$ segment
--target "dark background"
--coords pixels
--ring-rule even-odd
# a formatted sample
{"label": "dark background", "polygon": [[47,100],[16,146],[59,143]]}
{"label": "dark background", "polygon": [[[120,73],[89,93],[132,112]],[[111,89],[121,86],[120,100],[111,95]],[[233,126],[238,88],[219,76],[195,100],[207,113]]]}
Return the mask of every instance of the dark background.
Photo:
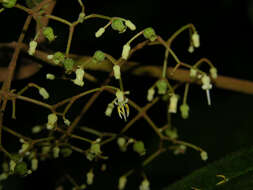
{"label": "dark background", "polygon": [[[253,80],[252,71],[252,57],[251,52],[252,48],[253,0],[235,0],[203,1],[195,0],[189,1],[185,0],[165,1],[161,0],[117,1],[83,1],[86,7],[86,14],[97,13],[109,16],[117,16],[129,19],[137,25],[137,32],[151,25],[159,35],[166,39],[184,24],[193,23],[199,32],[202,46],[191,55],[187,52],[188,46],[188,32],[183,33],[175,41],[172,47],[181,60],[187,63],[192,64],[200,58],[205,57],[209,58],[218,69],[220,74],[249,80]],[[209,155],[208,163],[221,158],[227,154],[252,144],[252,109],[253,105],[252,96],[234,92],[222,90],[215,88],[211,91],[212,101],[212,107],[207,106],[205,94],[199,87],[192,85],[188,99],[191,111],[189,120],[182,120],[178,114],[173,117],[173,125],[178,128],[180,139],[193,143],[205,149]],[[67,160],[47,161],[39,164],[39,170],[32,175],[24,179],[13,177],[6,181],[6,189],[53,189],[64,171],[71,173],[81,184],[85,179],[85,173],[93,166],[78,154],[74,154],[72,158]],[[111,29],[107,30],[101,38],[96,39],[94,35],[98,28],[104,25],[105,21],[98,19],[92,19],[77,28],[73,41],[71,52],[82,55],[92,55],[98,48],[118,58],[121,54],[121,48],[135,33],[128,30],[123,34],[119,34]],[[201,159],[198,152],[188,149],[187,154],[176,157],[170,152],[163,154],[144,169],[151,182],[151,189],[160,189],[189,174],[196,169],[206,165]],[[139,160],[135,154],[123,154],[118,152],[115,143],[105,151],[112,158],[104,175],[97,171],[95,183],[90,189],[108,188],[115,189],[118,177],[133,166],[138,167]],[[29,79],[13,82],[13,88],[20,89],[29,82],[35,81],[39,84],[46,87],[53,96],[49,103],[54,103],[59,100],[82,91],[79,87],[73,86],[71,82],[58,80],[54,81],[45,81],[45,74],[52,71],[61,72],[54,68],[46,66],[38,73]],[[106,131],[119,131],[125,124],[114,111],[111,119],[106,118],[103,114],[107,104],[114,98],[107,94],[103,94],[97,101],[92,108],[82,120],[82,124]],[[48,112],[27,103],[17,102],[17,121],[5,120],[6,125],[14,128],[18,131],[28,135],[31,127],[38,123],[45,123]],[[13,9],[0,14],[1,31],[0,42],[10,42],[16,40],[21,30],[26,15],[20,11]],[[153,83],[155,79],[143,77],[136,77],[126,73],[123,77],[125,88],[131,91],[130,98],[142,105],[147,104],[145,99],[147,90]],[[164,50],[160,47],[149,47],[137,52],[131,59],[145,65],[162,65]],[[142,120],[135,124],[128,134],[143,140],[148,148],[148,154],[155,150],[157,141],[146,122]],[[71,21],[75,20],[80,10],[76,1],[59,1],[53,14],[67,19]],[[50,45],[46,44],[41,45],[42,50],[49,48],[64,51],[68,33],[67,27],[55,22],[49,22],[55,29],[57,40]],[[158,126],[163,126],[166,121],[166,107],[162,101],[148,112]],[[138,168],[136,174],[129,178],[128,188],[137,189],[141,179]],[[14,151],[20,149],[16,139],[8,136],[3,139],[10,150]],[[72,120],[87,100],[85,98],[72,108],[73,113],[68,116]],[[8,55],[8,51],[0,52],[2,65],[7,64],[9,59],[3,55]],[[26,41],[30,41],[34,36],[33,30],[28,31]],[[39,98],[32,90],[25,95],[32,97]],[[87,82],[85,89],[94,88],[94,84]],[[101,73],[94,73],[102,79],[105,75]],[[137,113],[131,108],[131,118]],[[170,65],[176,64],[171,60]],[[183,91],[178,90],[181,95]]]}

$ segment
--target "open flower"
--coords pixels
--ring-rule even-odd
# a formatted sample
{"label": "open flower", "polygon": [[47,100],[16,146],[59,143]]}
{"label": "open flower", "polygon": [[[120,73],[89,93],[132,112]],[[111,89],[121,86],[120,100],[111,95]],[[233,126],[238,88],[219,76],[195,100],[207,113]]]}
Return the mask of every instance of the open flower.
{"label": "open flower", "polygon": [[126,99],[124,95],[125,94],[128,92],[124,92],[120,90],[117,90],[116,95],[116,100],[115,98],[114,102],[117,106],[118,113],[120,118],[122,119],[122,116],[126,122],[126,119],[129,115],[129,107],[127,103],[128,101],[127,97]]}

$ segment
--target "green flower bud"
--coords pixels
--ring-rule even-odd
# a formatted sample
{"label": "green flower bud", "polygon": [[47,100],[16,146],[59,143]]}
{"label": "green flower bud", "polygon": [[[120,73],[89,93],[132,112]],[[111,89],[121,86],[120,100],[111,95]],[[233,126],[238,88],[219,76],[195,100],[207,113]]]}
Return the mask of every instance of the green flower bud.
{"label": "green flower bud", "polygon": [[55,38],[54,32],[52,27],[45,27],[43,30],[43,35],[51,42],[56,39]]}
{"label": "green flower bud", "polygon": [[183,119],[187,119],[189,116],[189,106],[186,104],[182,104],[180,107],[181,115]]}
{"label": "green flower bud", "polygon": [[97,62],[101,62],[104,61],[105,57],[105,55],[102,51],[98,50],[94,53],[93,57]]}
{"label": "green flower bud", "polygon": [[55,52],[57,53],[54,53],[53,58],[52,58],[54,63],[57,64],[58,64],[64,61],[65,57],[63,53],[59,52]]}
{"label": "green flower bud", "polygon": [[64,67],[67,72],[72,70],[75,63],[73,59],[69,58],[65,59],[63,63],[64,65]]}
{"label": "green flower bud", "polygon": [[171,129],[167,128],[164,132],[165,132],[165,135],[172,139],[177,139],[178,137],[177,129],[175,128],[176,129]]}
{"label": "green flower bud", "polygon": [[141,156],[145,155],[146,152],[144,144],[142,141],[136,141],[133,146],[133,150],[139,154]]}
{"label": "green flower bud", "polygon": [[126,29],[126,27],[123,22],[122,19],[114,19],[112,22],[111,27],[115,30],[120,32],[118,33],[123,33]]}
{"label": "green flower bud", "polygon": [[143,32],[143,34],[145,38],[150,40],[151,41],[155,41],[157,37],[154,29],[150,27],[148,28],[146,28]]}
{"label": "green flower bud", "polygon": [[98,143],[93,143],[92,145],[91,143],[90,152],[96,155],[98,155],[102,153],[100,149],[100,144]]}
{"label": "green flower bud", "polygon": [[61,155],[62,153],[63,157],[68,157],[72,154],[72,150],[69,148],[62,148],[61,151]]}
{"label": "green flower bud", "polygon": [[166,94],[168,85],[166,80],[162,79],[161,79],[157,82],[156,86],[157,85],[158,90],[158,94],[164,94],[162,95]]}
{"label": "green flower bud", "polygon": [[27,174],[28,170],[27,168],[27,164],[26,163],[22,161],[22,162],[17,163],[14,170],[14,173],[21,175],[23,175]]}
{"label": "green flower bud", "polygon": [[15,5],[17,1],[18,0],[4,0],[2,3],[3,7],[8,8],[13,8]]}

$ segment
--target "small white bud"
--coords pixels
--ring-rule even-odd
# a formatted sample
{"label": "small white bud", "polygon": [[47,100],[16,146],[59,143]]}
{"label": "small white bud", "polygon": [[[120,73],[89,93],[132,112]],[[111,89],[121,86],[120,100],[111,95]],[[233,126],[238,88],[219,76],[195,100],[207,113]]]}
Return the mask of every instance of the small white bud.
{"label": "small white bud", "polygon": [[28,54],[30,55],[34,55],[35,51],[36,51],[37,43],[35,40],[32,40],[29,44]]}
{"label": "small white bud", "polygon": [[111,117],[112,112],[114,108],[114,104],[113,103],[109,103],[111,104],[108,104],[107,109],[106,107],[105,115],[109,117]]}
{"label": "small white bud", "polygon": [[20,151],[19,149],[19,153],[21,154],[26,151],[27,151],[27,150],[29,147],[30,146],[29,143],[25,142],[22,144]]}
{"label": "small white bud", "polygon": [[193,53],[194,52],[194,48],[193,45],[190,45],[188,49],[189,54],[190,53]]}
{"label": "small white bud", "polygon": [[103,27],[99,28],[99,29],[95,34],[96,38],[98,38],[102,36],[105,31],[105,29],[106,28]]}
{"label": "small white bud", "polygon": [[174,150],[173,154],[174,152],[174,155],[184,154],[187,148],[185,145],[180,145]]}
{"label": "small white bud", "polygon": [[46,90],[46,89],[41,87],[40,89],[39,87],[39,93],[44,99],[48,99],[49,98],[49,94]]}
{"label": "small white bud", "polygon": [[82,68],[78,68],[80,69],[77,69],[75,73],[76,73],[76,78],[77,79],[73,80],[74,84],[78,85],[79,86],[83,86],[84,84],[83,80],[84,74],[84,70]]}
{"label": "small white bud", "polygon": [[128,57],[131,49],[130,45],[128,43],[123,46],[122,54],[122,58],[126,60],[127,60]]}
{"label": "small white bud", "polygon": [[93,184],[94,174],[92,170],[91,170],[86,174],[87,180],[88,181],[86,181],[88,185],[89,185]]}
{"label": "small white bud", "polygon": [[82,11],[79,15],[78,20],[79,23],[83,23],[85,16],[85,15]]}
{"label": "small white bud", "polygon": [[193,68],[191,68],[190,71],[190,77],[195,78],[197,75],[197,69]]}
{"label": "small white bud", "polygon": [[54,158],[58,158],[59,156],[60,150],[61,149],[57,146],[53,148],[53,156]]}
{"label": "small white bud", "polygon": [[208,159],[208,155],[207,152],[203,151],[201,151],[200,155],[202,160],[205,161]]}
{"label": "small white bud", "polygon": [[136,30],[136,26],[129,20],[127,20],[126,19],[125,24],[129,29],[133,31]]}
{"label": "small white bud", "polygon": [[32,128],[32,132],[33,134],[37,134],[37,133],[41,132],[42,128],[41,126],[37,125]]}
{"label": "small white bud", "polygon": [[140,185],[139,188],[141,190],[150,190],[150,184],[148,180],[146,179],[144,179]]}
{"label": "small white bud", "polygon": [[16,162],[12,160],[11,159],[9,164],[10,166],[10,171],[13,172],[14,172],[14,170],[16,166]]}
{"label": "small white bud", "polygon": [[55,127],[54,126],[58,119],[57,115],[54,113],[52,113],[48,115],[47,129],[50,130],[51,130]]}
{"label": "small white bud", "polygon": [[210,90],[212,87],[211,80],[209,76],[205,75],[203,75],[201,79],[202,83],[202,89],[205,90]]}
{"label": "small white bud", "polygon": [[176,113],[177,111],[178,96],[175,94],[173,94],[170,98],[169,110],[168,108],[169,113]]}
{"label": "small white bud", "polygon": [[38,167],[38,159],[34,158],[31,160],[31,165],[32,171],[36,171]]}
{"label": "small white bud", "polygon": [[71,123],[68,119],[64,118],[63,117],[64,123],[65,125],[70,126]]}
{"label": "small white bud", "polygon": [[217,70],[215,67],[212,67],[210,70],[210,74],[213,79],[216,79],[218,77]]}
{"label": "small white bud", "polygon": [[119,65],[114,65],[113,67],[114,75],[115,79],[118,79],[119,80],[121,76],[120,67]]}
{"label": "small white bud", "polygon": [[49,60],[53,59],[54,55],[52,54],[50,55],[48,55],[47,58]]}
{"label": "small white bud", "polygon": [[122,152],[125,152],[127,149],[126,139],[122,137],[120,137],[117,139],[117,143],[119,147]]}
{"label": "small white bud", "polygon": [[49,73],[46,75],[46,79],[50,80],[54,80],[55,79],[55,75]]}
{"label": "small white bud", "polygon": [[119,179],[118,185],[118,189],[121,190],[123,190],[125,187],[127,182],[127,178],[125,176],[121,176]]}
{"label": "small white bud", "polygon": [[148,90],[147,99],[149,102],[153,100],[155,92],[155,89],[153,88],[151,88]]}
{"label": "small white bud", "polygon": [[196,32],[195,31],[192,35],[192,42],[194,47],[196,48],[200,47],[200,43],[199,34]]}

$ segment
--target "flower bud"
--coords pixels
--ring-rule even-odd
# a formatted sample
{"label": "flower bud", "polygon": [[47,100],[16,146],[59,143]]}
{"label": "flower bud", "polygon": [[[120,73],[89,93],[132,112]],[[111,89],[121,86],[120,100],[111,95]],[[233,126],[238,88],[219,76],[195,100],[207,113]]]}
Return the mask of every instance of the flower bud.
{"label": "flower bud", "polygon": [[130,45],[128,43],[123,46],[122,54],[122,58],[126,60],[127,60],[131,49]]}
{"label": "flower bud", "polygon": [[172,129],[168,128],[164,131],[165,133],[165,135],[171,139],[177,139],[178,137],[177,129],[176,128]]}
{"label": "flower bud", "polygon": [[117,143],[119,147],[122,152],[125,152],[127,149],[126,139],[122,137],[120,137],[117,139]]}
{"label": "flower bud", "polygon": [[34,40],[32,40],[29,44],[28,54],[30,55],[34,55],[35,52],[37,47],[37,42]]}
{"label": "flower bud", "polygon": [[119,80],[121,76],[120,67],[119,65],[114,65],[113,67],[114,75],[115,79]]}
{"label": "flower bud", "polygon": [[127,20],[126,19],[125,24],[129,29],[133,31],[136,30],[136,26],[129,20]]}
{"label": "flower bud", "polygon": [[111,26],[114,30],[119,31],[119,33],[121,33],[125,32],[126,28],[126,27],[123,22],[122,19],[113,19]]}
{"label": "flower bud", "polygon": [[143,32],[143,34],[145,38],[150,40],[151,41],[155,41],[157,37],[154,29],[150,27],[148,28],[146,28]]}
{"label": "flower bud", "polygon": [[49,73],[47,74],[46,75],[46,79],[50,80],[54,80],[55,79],[55,75]]}
{"label": "flower bud", "polygon": [[105,29],[106,28],[103,27],[99,28],[99,29],[95,34],[96,38],[98,38],[102,36],[105,31]]}
{"label": "flower bud", "polygon": [[151,87],[148,91],[147,98],[147,99],[149,102],[153,100],[155,92],[155,89]]}
{"label": "flower bud", "polygon": [[51,130],[55,127],[54,126],[58,119],[57,115],[54,113],[52,113],[48,115],[47,129],[50,130]]}
{"label": "flower bud", "polygon": [[111,104],[108,104],[107,109],[106,107],[105,115],[109,117],[111,117],[112,112],[114,108],[114,104],[113,103],[109,103]]}
{"label": "flower bud", "polygon": [[49,95],[45,88],[41,88],[43,87],[39,88],[39,93],[44,99],[48,99],[49,97]]}
{"label": "flower bud", "polygon": [[192,35],[192,42],[194,47],[196,48],[200,47],[200,43],[199,34],[196,32],[195,31]]}
{"label": "flower bud", "polygon": [[200,155],[202,160],[205,161],[208,159],[208,155],[207,152],[203,151],[201,151]]}
{"label": "flower bud", "polygon": [[146,179],[144,179],[140,185],[139,188],[141,190],[150,190],[150,184],[148,180]]}
{"label": "flower bud", "polygon": [[214,79],[216,79],[218,77],[217,70],[215,67],[211,67],[209,72],[210,72],[211,77]]}
{"label": "flower bud", "polygon": [[197,77],[197,69],[193,68],[191,68],[190,71],[190,77],[194,78]]}
{"label": "flower bud", "polygon": [[87,184],[89,185],[93,184],[94,174],[92,170],[91,170],[87,173],[86,178],[87,176]]}
{"label": "flower bud", "polygon": [[156,84],[158,89],[158,94],[162,95],[166,94],[168,85],[166,80],[161,79],[158,81],[157,82]]}
{"label": "flower bud", "polygon": [[58,146],[55,146],[52,151],[53,151],[53,156],[54,158],[58,158],[59,157],[60,149]]}
{"label": "flower bud", "polygon": [[79,86],[83,86],[84,84],[83,80],[84,74],[84,70],[81,68],[80,68],[76,70],[76,78],[77,79],[73,80],[74,84],[78,85]]}
{"label": "flower bud", "polygon": [[187,119],[189,116],[189,106],[185,103],[186,104],[182,104],[180,107],[181,115],[183,119]]}
{"label": "flower bud", "polygon": [[190,53],[193,53],[194,52],[194,48],[193,45],[190,45],[188,49],[189,54]]}
{"label": "flower bud", "polygon": [[98,50],[94,53],[93,57],[97,62],[101,62],[104,61],[105,57],[105,55],[102,51]]}
{"label": "flower bud", "polygon": [[170,98],[170,102],[168,112],[171,113],[176,113],[177,111],[178,96],[175,94],[173,94]]}
{"label": "flower bud", "polygon": [[62,153],[63,157],[69,157],[72,153],[72,149],[68,148],[62,148],[61,151],[61,155]]}
{"label": "flower bud", "polygon": [[144,144],[142,141],[136,141],[133,146],[133,150],[139,154],[141,156],[145,155],[146,152]]}
{"label": "flower bud", "polygon": [[85,17],[85,13],[81,12],[79,15],[78,20],[79,23],[83,23]]}
{"label": "flower bud", "polygon": [[54,53],[53,58],[52,58],[54,63],[57,65],[58,64],[64,62],[65,58],[64,54],[58,51],[59,52]]}
{"label": "flower bud", "polygon": [[125,187],[127,182],[127,178],[125,176],[121,176],[119,179],[118,186],[118,190],[123,190]]}
{"label": "flower bud", "polygon": [[45,27],[43,30],[43,35],[51,42],[55,40],[55,37],[54,32],[52,27]]}
{"label": "flower bud", "polygon": [[34,158],[31,160],[31,165],[32,171],[36,171],[38,167],[38,159]]}
{"label": "flower bud", "polygon": [[70,58],[66,58],[63,62],[64,67],[67,72],[70,71],[74,70],[73,69],[74,64],[75,64],[74,60]]}
{"label": "flower bud", "polygon": [[16,5],[16,1],[18,0],[3,0],[2,5],[4,6],[2,7],[8,8],[12,8]]}

